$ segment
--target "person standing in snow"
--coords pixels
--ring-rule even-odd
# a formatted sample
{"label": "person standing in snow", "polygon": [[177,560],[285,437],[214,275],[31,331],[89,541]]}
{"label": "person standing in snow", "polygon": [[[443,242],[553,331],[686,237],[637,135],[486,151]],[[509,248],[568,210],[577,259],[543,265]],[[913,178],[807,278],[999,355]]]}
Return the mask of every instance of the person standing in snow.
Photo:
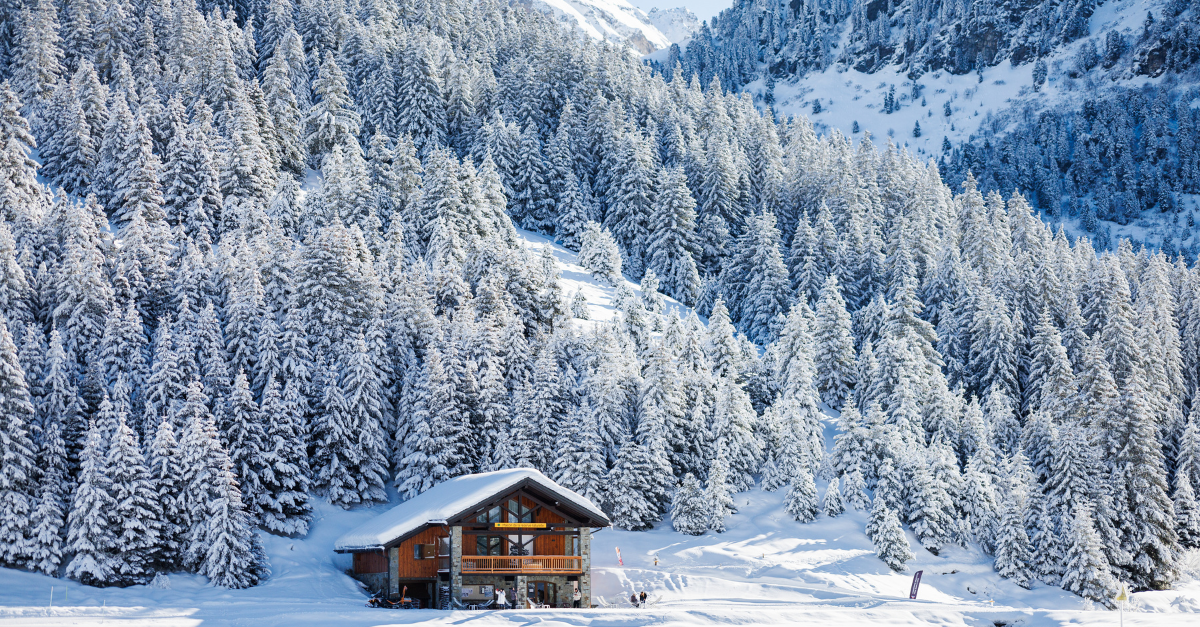
{"label": "person standing in snow", "polygon": [[504,588],[498,589],[496,602],[498,609],[508,609],[508,603]]}
{"label": "person standing in snow", "polygon": [[580,590],[577,585],[574,590],[573,597],[573,607],[577,609],[581,607],[581,594]]}
{"label": "person standing in snow", "polygon": [[644,606],[646,603],[647,595],[645,591],[644,590],[640,592],[639,599],[639,605]]}

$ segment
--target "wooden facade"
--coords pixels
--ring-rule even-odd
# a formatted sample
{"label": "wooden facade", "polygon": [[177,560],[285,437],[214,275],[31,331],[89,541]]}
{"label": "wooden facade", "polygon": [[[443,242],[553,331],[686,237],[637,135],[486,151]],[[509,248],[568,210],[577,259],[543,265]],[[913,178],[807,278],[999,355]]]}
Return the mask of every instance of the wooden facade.
{"label": "wooden facade", "polygon": [[507,587],[513,594],[509,602],[519,606],[537,602],[558,607],[570,607],[576,590],[580,592],[582,608],[590,606],[590,541],[592,530],[609,525],[608,520],[597,518],[594,508],[579,507],[532,481],[528,481],[491,496],[455,516],[443,520],[426,522],[414,531],[374,549],[353,550],[353,574],[375,592],[396,598],[407,588],[409,597],[431,597],[423,602],[438,607],[456,607],[455,598],[463,604],[476,604],[490,591]]}
{"label": "wooden facade", "polygon": [[414,550],[415,544],[440,546],[440,539],[448,537],[448,529],[444,529],[438,526],[432,526],[424,529],[413,536],[404,540],[394,547],[389,547],[389,551],[395,551],[397,559],[396,577],[406,579],[433,579],[437,577],[439,569],[439,561],[436,557],[416,559]]}

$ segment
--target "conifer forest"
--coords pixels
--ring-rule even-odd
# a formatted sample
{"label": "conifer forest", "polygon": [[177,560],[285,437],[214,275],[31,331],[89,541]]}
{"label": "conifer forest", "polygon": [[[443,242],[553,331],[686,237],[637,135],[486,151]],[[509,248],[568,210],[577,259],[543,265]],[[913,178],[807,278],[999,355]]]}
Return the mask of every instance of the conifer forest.
{"label": "conifer forest", "polygon": [[[899,572],[919,553],[973,546],[991,558],[997,574],[1023,587],[1047,584],[1107,606],[1120,590],[1167,590],[1181,580],[1185,554],[1200,544],[1200,269],[1176,248],[1099,244],[1043,222],[1043,210],[1111,219],[1132,202],[1141,210],[1195,185],[1194,156],[1155,180],[1130,167],[1111,185],[1077,169],[973,157],[921,158],[894,142],[818,130],[805,115],[780,115],[745,91],[753,63],[786,72],[825,68],[843,53],[870,67],[888,45],[870,27],[834,51],[819,19],[807,53],[780,66],[730,26],[663,65],[564,26],[550,15],[502,0],[13,0],[0,7],[0,565],[103,587],[142,585],[171,573],[196,573],[218,588],[251,588],[272,577],[263,534],[304,538],[319,502],[351,509],[397,503],[458,475],[529,466],[600,505],[619,529],[719,535],[751,489],[783,493],[783,515],[802,523],[861,510],[878,559]],[[565,287],[552,252],[527,249],[523,233],[553,238],[615,292],[615,317],[586,323],[587,297]],[[1155,114],[1106,99],[1066,130],[1032,118],[990,152],[1060,129],[1080,155],[1090,149],[1082,121]],[[925,38],[912,62],[970,73],[977,59],[947,56],[959,43]],[[858,1],[803,5],[813,15],[868,20]],[[1155,106],[1195,134],[1197,109],[1165,95]],[[1109,185],[1103,204],[1070,203],[1070,190]]]}

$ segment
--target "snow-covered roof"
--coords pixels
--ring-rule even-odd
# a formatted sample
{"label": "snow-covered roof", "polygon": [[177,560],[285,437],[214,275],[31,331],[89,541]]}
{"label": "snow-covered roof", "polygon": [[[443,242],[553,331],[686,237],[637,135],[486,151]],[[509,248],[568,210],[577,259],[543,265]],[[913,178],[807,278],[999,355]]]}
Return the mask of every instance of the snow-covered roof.
{"label": "snow-covered roof", "polygon": [[607,516],[589,499],[556,483],[537,470],[520,468],[461,476],[442,483],[378,516],[338,538],[334,547],[336,551],[350,551],[380,548],[431,523],[443,523],[460,515],[491,497],[513,488],[527,480],[559,499],[601,521],[608,521]]}

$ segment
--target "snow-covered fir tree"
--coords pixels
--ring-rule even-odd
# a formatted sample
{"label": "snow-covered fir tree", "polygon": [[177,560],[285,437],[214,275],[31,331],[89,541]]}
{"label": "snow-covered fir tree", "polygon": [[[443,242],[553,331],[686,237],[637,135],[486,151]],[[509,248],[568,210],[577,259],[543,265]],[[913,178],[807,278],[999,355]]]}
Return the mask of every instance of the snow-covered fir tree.
{"label": "snow-covered fir tree", "polygon": [[683,479],[681,484],[675,491],[671,511],[672,525],[676,531],[690,535],[701,535],[710,528],[711,518],[711,506],[700,483],[692,474],[688,473]]}
{"label": "snow-covered fir tree", "polygon": [[894,571],[902,571],[906,568],[905,564],[915,557],[909,546],[908,540],[900,524],[899,518],[894,510],[889,507],[883,499],[876,498],[873,503],[866,532],[874,544],[877,556]]}
{"label": "snow-covered fir tree", "polygon": [[81,453],[81,466],[78,486],[75,491],[68,516],[67,548],[74,555],[66,568],[67,576],[92,585],[108,585],[115,576],[113,555],[118,548],[108,514],[116,504],[110,493],[111,484],[104,438],[98,425],[92,420],[87,431],[86,442]]}

